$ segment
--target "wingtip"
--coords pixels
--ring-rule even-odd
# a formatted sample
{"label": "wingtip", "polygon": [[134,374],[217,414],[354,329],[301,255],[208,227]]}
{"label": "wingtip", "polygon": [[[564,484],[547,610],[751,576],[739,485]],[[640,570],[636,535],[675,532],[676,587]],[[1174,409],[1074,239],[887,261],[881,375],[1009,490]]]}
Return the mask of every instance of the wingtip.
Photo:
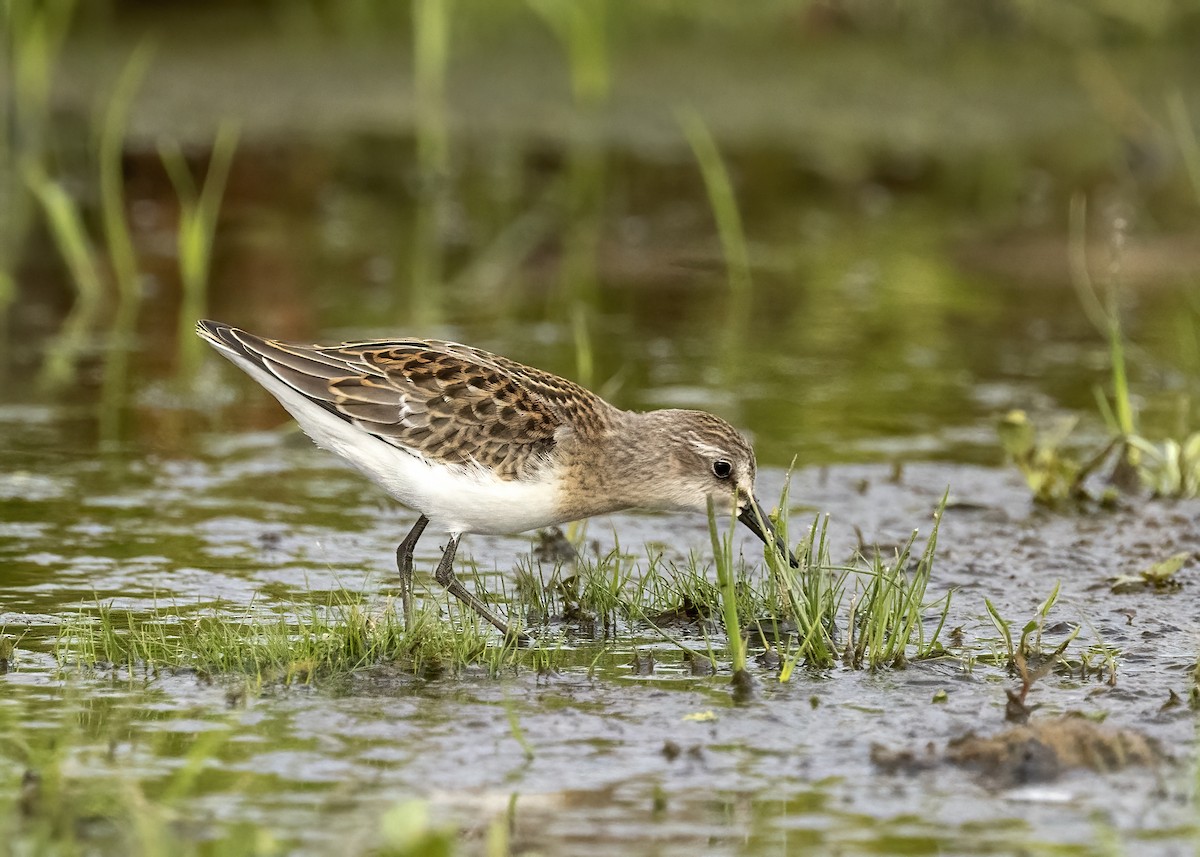
{"label": "wingtip", "polygon": [[241,350],[241,346],[236,337],[237,329],[225,323],[207,319],[201,319],[196,322],[195,332],[202,338],[217,348],[225,350]]}

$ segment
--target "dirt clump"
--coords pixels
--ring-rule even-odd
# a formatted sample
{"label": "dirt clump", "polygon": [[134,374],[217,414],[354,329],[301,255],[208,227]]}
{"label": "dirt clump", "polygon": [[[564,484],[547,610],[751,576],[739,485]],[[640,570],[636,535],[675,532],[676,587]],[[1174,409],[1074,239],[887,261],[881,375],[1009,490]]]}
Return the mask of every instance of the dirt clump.
{"label": "dirt clump", "polygon": [[1153,765],[1165,757],[1153,740],[1133,730],[1112,728],[1077,716],[1066,717],[1037,721],[1012,727],[992,736],[980,737],[971,733],[948,742],[945,758],[948,762],[976,768],[987,777],[1005,785],[1018,785],[1053,780],[1068,769],[1085,768],[1102,773],[1137,765]]}
{"label": "dirt clump", "polygon": [[949,763],[977,769],[989,782],[1005,787],[1050,781],[1071,769],[1084,768],[1103,773],[1137,765],[1153,765],[1164,759],[1164,754],[1153,740],[1136,731],[1107,727],[1078,716],[1066,716],[1014,726],[992,736],[980,737],[971,732],[948,742],[944,753],[939,754],[932,742],[920,749],[886,747],[876,744],[871,747],[871,761],[885,772],[913,774]]}

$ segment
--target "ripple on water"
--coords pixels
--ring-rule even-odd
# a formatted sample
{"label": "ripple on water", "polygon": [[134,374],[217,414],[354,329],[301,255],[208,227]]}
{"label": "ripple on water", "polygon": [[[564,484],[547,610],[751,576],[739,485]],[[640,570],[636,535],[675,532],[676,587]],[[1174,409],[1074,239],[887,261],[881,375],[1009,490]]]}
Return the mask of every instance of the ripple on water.
{"label": "ripple on water", "polygon": [[31,503],[41,503],[61,499],[69,494],[74,487],[69,480],[45,474],[17,470],[0,473],[0,502],[11,501],[23,501]]}
{"label": "ripple on water", "polygon": [[[198,802],[215,818],[258,819],[278,830],[282,818],[309,818],[308,828],[289,831],[312,848],[348,817],[328,808],[331,796],[355,790],[352,813],[415,794],[429,798],[438,817],[469,826],[518,791],[518,835],[564,854],[678,836],[662,853],[689,854],[751,827],[772,843],[821,836],[868,850],[937,841],[946,850],[965,850],[973,835],[1078,845],[1094,838],[1097,811],[1138,824],[1168,772],[1122,772],[1120,778],[1067,777],[1054,788],[1072,796],[1067,804],[1003,802],[970,772],[946,767],[905,777],[883,774],[871,766],[871,743],[911,748],[1001,726],[1009,677],[1002,669],[957,661],[911,664],[906,670],[803,672],[784,685],[758,666],[759,697],[751,706],[732,707],[724,677],[693,677],[673,647],[658,640],[635,644],[658,659],[654,675],[634,675],[629,641],[620,641],[596,667],[492,678],[477,673],[432,681],[378,669],[354,676],[332,692],[272,684],[246,695],[237,684],[193,675],[114,670],[60,680],[48,637],[38,637],[2,682],[8,707],[18,697],[24,718],[49,735],[73,712],[90,711],[95,747],[108,747],[108,729],[121,732],[114,759],[94,764],[162,776],[202,740],[220,739]],[[1132,508],[1095,519],[1032,515],[1025,487],[1010,475],[985,468],[924,464],[898,470],[868,465],[797,472],[790,498],[830,513],[835,558],[860,543],[896,544],[917,527],[924,533],[947,483],[956,504],[945,512],[931,596],[958,585],[948,625],[982,651],[996,635],[981,605],[985,596],[1017,623],[1028,619],[1059,577],[1065,594],[1045,632],[1054,641],[1086,619],[1078,647],[1102,637],[1127,651],[1115,688],[1073,677],[1043,679],[1032,692],[1046,717],[1072,711],[1143,727],[1179,755],[1195,742],[1190,716],[1162,714],[1168,688],[1185,691],[1200,623],[1181,594],[1112,596],[1104,578],[1161,552],[1196,549],[1196,515],[1189,506]],[[392,586],[395,540],[409,517],[363,498],[372,490],[339,471],[313,469],[286,484],[304,497],[294,503],[258,502],[256,480],[225,482],[224,464],[169,468],[106,508],[150,507],[155,513],[79,518],[63,499],[47,501],[70,524],[58,530],[38,522],[8,524],[9,547],[32,572],[5,593],[26,613],[5,613],[16,623],[48,626],[96,598],[139,614],[174,605],[235,621],[252,611],[338,588],[385,592]],[[624,514],[590,525],[601,547],[664,543],[671,556],[706,551],[707,531],[700,518]],[[472,537],[463,547],[491,588],[510,584],[514,561],[529,554],[529,538]],[[784,474],[767,468],[760,476],[764,503],[779,494]],[[279,462],[288,454],[269,444],[250,444],[241,454]],[[436,560],[438,538],[418,551],[422,573]],[[1180,829],[1182,813],[1159,809],[1162,830]],[[813,512],[793,511],[794,532],[807,530]],[[760,555],[756,543],[739,536],[747,559]],[[532,752],[532,761],[514,734],[510,712]],[[307,491],[306,481],[327,479],[319,490]],[[660,817],[648,808],[666,802]]]}

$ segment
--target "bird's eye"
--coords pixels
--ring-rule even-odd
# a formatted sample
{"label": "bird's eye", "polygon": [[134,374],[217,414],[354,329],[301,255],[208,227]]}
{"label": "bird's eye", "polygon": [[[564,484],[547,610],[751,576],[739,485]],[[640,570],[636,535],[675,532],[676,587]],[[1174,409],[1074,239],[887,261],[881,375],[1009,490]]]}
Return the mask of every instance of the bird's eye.
{"label": "bird's eye", "polygon": [[712,465],[712,473],[719,479],[727,479],[731,476],[733,468],[731,462],[725,459],[716,459]]}

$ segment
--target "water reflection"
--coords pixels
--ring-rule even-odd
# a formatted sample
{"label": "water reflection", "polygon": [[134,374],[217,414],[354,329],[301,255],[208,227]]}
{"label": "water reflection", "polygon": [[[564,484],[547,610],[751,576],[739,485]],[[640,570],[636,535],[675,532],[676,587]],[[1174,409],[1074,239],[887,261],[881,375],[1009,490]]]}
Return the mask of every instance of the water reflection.
{"label": "water reflection", "polygon": [[[668,168],[623,157],[616,173],[603,152],[582,144],[569,150],[560,166],[524,159],[521,193],[502,200],[469,189],[498,170],[511,172],[520,150],[500,146],[496,159],[467,150],[452,188],[442,180],[433,196],[380,191],[356,176],[371,177],[381,153],[397,159],[407,146],[371,144],[322,155],[334,177],[285,217],[297,225],[277,229],[260,191],[232,181],[219,235],[209,304],[215,314],[279,336],[309,339],[399,334],[455,337],[600,386],[626,407],[673,405],[712,407],[754,432],[767,463],[855,460],[890,456],[875,440],[904,441],[919,456],[997,462],[990,421],[1009,407],[1093,410],[1090,388],[1106,379],[1106,349],[1066,291],[1010,284],[957,268],[943,237],[945,218],[922,204],[896,200],[884,222],[851,210],[826,210],[821,232],[798,246],[786,228],[797,213],[781,212],[777,223],[755,214],[754,196],[743,194],[748,234],[769,236],[752,242],[775,259],[757,266],[746,331],[732,326],[719,258],[698,255],[691,238],[674,235],[678,218],[709,234],[714,228],[691,164]],[[74,401],[97,401],[106,439],[117,438],[123,354],[132,358],[128,389],[152,390],[171,379],[177,342],[168,271],[158,271],[158,284],[141,306],[124,300],[107,320],[98,353],[106,365],[97,393],[87,372],[71,388]],[[430,219],[451,194],[457,202],[471,246],[441,262],[446,283],[410,284],[426,315],[390,322],[373,295],[388,285],[363,282],[362,260],[380,256],[382,221]],[[1158,404],[1153,380],[1174,361],[1184,370],[1189,356],[1187,289],[1160,289],[1140,295],[1129,325],[1130,339],[1153,341],[1159,364],[1146,378],[1147,413],[1178,421],[1178,396]],[[217,376],[217,384],[237,388],[240,407],[224,416],[241,426],[276,424],[279,413],[237,380]],[[14,328],[7,378],[22,377],[13,360],[56,352],[37,327]],[[675,196],[653,209],[602,202],[628,181]],[[338,248],[312,241],[321,197],[339,198]],[[55,313],[61,304],[52,288],[25,292],[23,312]],[[414,249],[413,266],[427,266],[446,252],[443,238]],[[744,370],[727,377],[721,343],[732,339]],[[141,395],[141,431],[164,416],[158,403]],[[247,150],[238,163],[247,172],[271,152]],[[9,383],[7,397],[27,401],[28,386]],[[296,169],[309,169],[315,152],[295,160]],[[636,245],[624,236],[636,218]],[[78,327],[60,317],[50,329]]]}

